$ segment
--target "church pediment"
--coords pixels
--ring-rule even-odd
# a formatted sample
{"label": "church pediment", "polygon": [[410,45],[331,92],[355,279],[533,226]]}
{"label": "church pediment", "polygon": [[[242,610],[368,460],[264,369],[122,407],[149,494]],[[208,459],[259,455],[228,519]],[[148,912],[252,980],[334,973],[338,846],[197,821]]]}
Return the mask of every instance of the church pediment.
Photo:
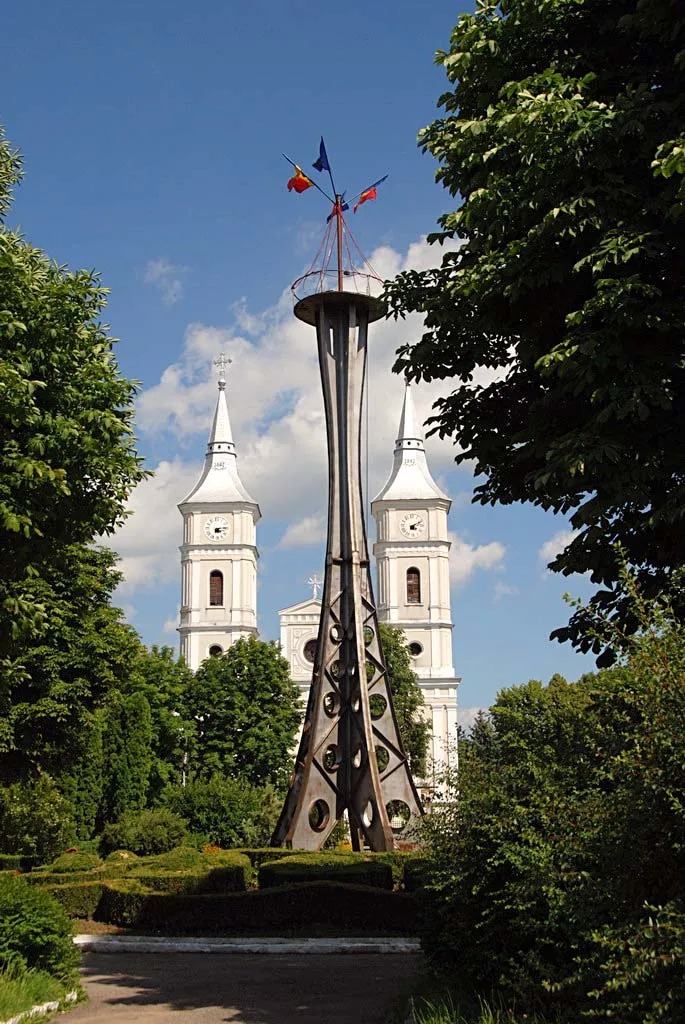
{"label": "church pediment", "polygon": [[278,611],[279,617],[288,616],[319,616],[321,608],[321,600],[310,598],[296,604],[285,608]]}

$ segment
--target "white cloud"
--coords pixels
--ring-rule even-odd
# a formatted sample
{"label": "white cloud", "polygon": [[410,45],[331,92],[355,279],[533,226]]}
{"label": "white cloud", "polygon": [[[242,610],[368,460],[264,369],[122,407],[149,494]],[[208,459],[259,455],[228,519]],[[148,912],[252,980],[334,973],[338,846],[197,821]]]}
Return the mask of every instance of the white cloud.
{"label": "white cloud", "polygon": [[472,728],[476,719],[480,713],[487,712],[488,708],[474,707],[467,708],[459,708],[458,713],[458,724],[465,732],[469,732]]}
{"label": "white cloud", "polygon": [[179,620],[178,616],[175,618],[169,619],[164,622],[162,628],[164,633],[169,634],[175,634],[176,632]]}
{"label": "white cloud", "polygon": [[170,263],[167,259],[153,259],[146,264],[144,278],[145,282],[153,285],[160,292],[163,302],[167,305],[173,305],[181,299],[183,294],[183,286],[180,276],[187,268]]}
{"label": "white cloud", "polygon": [[557,532],[538,549],[538,558],[546,564],[550,562],[568,546],[574,539],[577,535],[576,531],[565,529]]}
{"label": "white cloud", "polygon": [[121,557],[120,567],[126,579],[118,592],[127,594],[141,587],[152,586],[179,578],[178,546],[181,536],[181,518],[176,505],[190,489],[199,475],[201,464],[186,464],[178,460],[160,462],[154,472],[154,476],[138,485],[132,495],[128,506],[132,514],[110,542]]}
{"label": "white cloud", "polygon": [[[264,519],[292,524],[282,536],[280,547],[292,546],[308,535],[307,518],[315,520],[325,514],[327,499],[327,447],[315,331],[293,317],[291,295],[287,289],[270,308],[254,313],[242,298],[234,304],[232,325],[189,324],[179,358],[165,368],[158,383],[142,392],[137,404],[137,426],[143,433],[194,453],[187,464],[177,459],[160,463],[155,481],[142,483],[130,501],[135,515],[118,534],[113,544],[122,554],[129,589],[177,574],[180,521],[175,505],[190,488],[201,468],[204,444],[216,401],[216,380],[213,363],[221,350],[231,357],[227,391],[241,479],[260,506]],[[423,325],[417,315],[402,321],[377,321],[369,332],[367,385],[368,433],[363,452],[363,472],[371,497],[379,491],[390,469],[402,402],[403,380],[390,372],[398,346],[419,339]],[[433,264],[440,255],[423,240],[411,245],[405,257],[386,246],[371,255],[371,261],[381,278],[391,277],[399,271]],[[477,568],[489,568],[503,558],[504,548],[496,542],[476,548],[458,542],[453,555],[453,577],[461,583]],[[455,449],[451,442],[430,437],[426,445],[431,468],[436,478],[453,467]],[[429,417],[434,398],[449,391],[451,384],[439,381],[414,388],[415,403],[421,420]],[[182,270],[161,259],[148,265],[151,278],[158,286]],[[476,371],[475,380],[492,380],[490,371]]]}
{"label": "white cloud", "polygon": [[325,543],[327,532],[327,524],[324,516],[308,516],[289,526],[282,537],[277,546],[281,548],[292,548]]}
{"label": "white cloud", "polygon": [[[136,420],[145,432],[158,435],[168,433],[182,440],[207,430],[217,392],[212,362],[222,349],[233,358],[228,381],[230,412],[239,455],[240,474],[266,516],[289,520],[301,514],[304,506],[317,515],[325,509],[327,488],[325,430],[315,331],[293,317],[290,290],[284,292],[273,306],[259,313],[250,312],[242,299],[233,308],[233,325],[221,327],[197,323],[188,326],[180,358],[165,369],[159,382],[140,396]],[[378,492],[389,471],[401,406],[403,382],[390,372],[398,346],[419,338],[423,330],[419,316],[400,321],[377,321],[370,330],[367,387],[369,411],[368,454],[369,491]],[[371,262],[382,277],[436,260],[436,252],[423,241],[411,246],[406,258],[385,246],[372,254]],[[426,442],[432,470],[436,476],[452,467],[455,451],[451,442],[432,438]],[[450,385],[438,381],[415,388],[415,401],[422,420],[429,416],[434,399],[449,390]],[[483,371],[479,379],[490,379],[492,375]],[[295,472],[298,486],[291,486]]]}
{"label": "white cloud", "polygon": [[501,568],[506,554],[506,547],[500,541],[493,541],[487,544],[476,546],[470,545],[451,532],[449,536],[452,543],[450,554],[450,577],[453,583],[459,586],[464,584],[477,569],[491,570]]}
{"label": "white cloud", "polygon": [[509,596],[516,596],[521,592],[517,586],[504,583],[504,582],[499,581],[495,583],[493,601],[498,602],[503,598]]}

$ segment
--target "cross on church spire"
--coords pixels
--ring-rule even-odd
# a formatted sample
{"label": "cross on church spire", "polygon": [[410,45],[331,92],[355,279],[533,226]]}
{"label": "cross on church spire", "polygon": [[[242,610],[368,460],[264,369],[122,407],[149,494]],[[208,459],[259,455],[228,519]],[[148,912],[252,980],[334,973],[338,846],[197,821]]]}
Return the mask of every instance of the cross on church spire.
{"label": "cross on church spire", "polygon": [[218,359],[214,361],[214,365],[218,367],[219,370],[218,381],[219,390],[224,390],[226,383],[226,367],[232,363],[232,359],[226,356],[222,350],[219,355]]}

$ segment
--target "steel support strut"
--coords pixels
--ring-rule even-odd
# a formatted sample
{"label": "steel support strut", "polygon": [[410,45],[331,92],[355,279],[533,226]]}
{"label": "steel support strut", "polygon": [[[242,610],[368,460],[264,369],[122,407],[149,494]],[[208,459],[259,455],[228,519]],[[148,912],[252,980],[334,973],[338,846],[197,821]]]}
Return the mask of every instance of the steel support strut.
{"label": "steel support strut", "polygon": [[299,301],[294,315],[316,327],[327,428],[329,473],[328,529],[324,588],[313,677],[295,770],[272,844],[318,850],[347,809],[354,848],[359,848],[362,837],[373,851],[393,849],[395,838],[410,837],[422,810],[400,740],[380,641],[372,588],[361,488],[361,415],[366,363],[368,323],[383,315],[379,302],[373,298],[340,291],[321,293]]}

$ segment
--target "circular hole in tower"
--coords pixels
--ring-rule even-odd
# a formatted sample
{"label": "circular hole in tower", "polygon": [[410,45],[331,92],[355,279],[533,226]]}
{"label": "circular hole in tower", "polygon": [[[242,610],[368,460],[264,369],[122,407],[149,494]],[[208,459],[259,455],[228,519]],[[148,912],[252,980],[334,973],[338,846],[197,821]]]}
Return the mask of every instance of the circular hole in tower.
{"label": "circular hole in tower", "polygon": [[322,799],[317,799],[311,806],[309,811],[308,818],[309,824],[313,831],[318,832],[323,831],[328,823],[330,816],[330,810],[328,804]]}
{"label": "circular hole in tower", "polygon": [[329,717],[334,717],[338,712],[340,704],[340,699],[337,693],[330,691],[323,696],[323,707],[325,714]]}
{"label": "circular hole in tower", "polygon": [[375,807],[372,801],[370,799],[366,805],[362,814],[362,823],[368,828],[373,822],[375,814]]}
{"label": "circular hole in tower", "polygon": [[330,772],[336,771],[340,765],[339,750],[338,745],[331,744],[326,749],[323,756],[323,763],[326,770]]}
{"label": "circular hole in tower", "polygon": [[387,709],[387,700],[380,694],[372,694],[369,698],[369,706],[372,720],[377,720],[381,718]]}
{"label": "circular hole in tower", "polygon": [[392,832],[400,832],[405,828],[410,818],[411,812],[407,803],[401,800],[391,800],[386,805],[386,810]]}
{"label": "circular hole in tower", "polygon": [[329,634],[331,641],[337,644],[341,642],[343,634],[340,625],[335,624],[330,628]]}
{"label": "circular hole in tower", "polygon": [[314,663],[317,651],[317,639],[312,638],[305,643],[303,650],[303,655],[306,661],[313,664]]}
{"label": "circular hole in tower", "polygon": [[208,653],[210,657],[220,657],[223,653],[223,648],[218,645],[213,645],[209,647]]}
{"label": "circular hole in tower", "polygon": [[424,651],[423,645],[418,642],[414,641],[407,646],[412,657],[417,657]]}
{"label": "circular hole in tower", "polygon": [[379,771],[381,773],[385,771],[389,764],[390,760],[390,756],[387,748],[377,745],[375,748],[376,759]]}
{"label": "circular hole in tower", "polygon": [[372,641],[374,637],[374,632],[372,628],[366,625],[363,630],[364,642],[367,647]]}

